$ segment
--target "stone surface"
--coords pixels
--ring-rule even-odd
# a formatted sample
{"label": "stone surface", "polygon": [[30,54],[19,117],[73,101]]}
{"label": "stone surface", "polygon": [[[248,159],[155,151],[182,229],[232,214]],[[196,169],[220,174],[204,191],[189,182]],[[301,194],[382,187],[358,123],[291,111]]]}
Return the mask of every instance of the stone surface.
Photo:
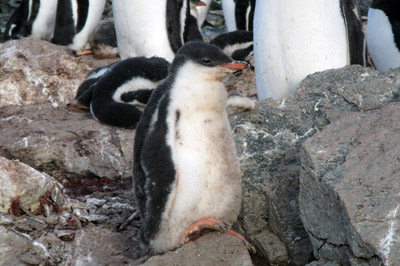
{"label": "stone surface", "polygon": [[400,70],[394,70],[384,73],[380,73],[371,69],[354,66],[348,66],[341,69],[321,72],[310,75],[304,80],[295,94],[279,101],[269,99],[259,102],[253,111],[230,115],[230,119],[241,164],[243,183],[243,208],[236,227],[249,236],[254,235],[268,227],[286,244],[290,261],[298,265],[303,265],[312,260],[312,247],[308,236],[302,225],[298,205],[301,145],[305,140],[321,130],[327,125],[338,119],[345,113],[351,111],[364,111],[378,109],[390,102],[397,99],[400,91]]}
{"label": "stone surface", "polygon": [[70,112],[65,105],[54,108],[49,105],[29,105],[24,107],[8,106],[0,109],[0,154],[10,159],[17,159],[51,175],[62,182],[68,181],[64,178],[85,177],[105,177],[116,180],[121,178],[130,179],[132,164],[134,130],[122,130],[103,125],[94,120],[88,112]]}
{"label": "stone surface", "polygon": [[328,126],[324,130],[305,142],[302,152],[302,165],[300,189],[300,198],[301,216],[305,227],[313,242],[315,257],[323,259],[336,260],[342,265],[350,265],[350,259],[360,259],[366,263],[379,260],[386,265],[400,265],[400,184],[399,180],[400,172],[400,142],[399,138],[400,126],[400,103],[392,103],[380,110],[363,113],[350,113]]}
{"label": "stone surface", "polygon": [[171,266],[178,265],[195,266],[199,265],[210,266],[222,266],[226,265],[239,266],[249,266],[253,265],[251,259],[245,246],[242,241],[235,237],[228,235],[222,235],[218,233],[208,233],[195,241],[188,243],[174,251],[172,251],[160,256],[153,256],[142,265],[147,266],[153,266],[160,265]]}
{"label": "stone surface", "polygon": [[[18,161],[9,160],[0,156],[0,212],[5,213],[10,213],[16,215],[21,215],[24,213],[42,213],[44,208],[43,204],[50,204],[54,212],[55,212],[62,208],[64,201],[62,194],[62,187],[51,177],[38,171],[27,165]],[[51,197],[52,193],[59,195],[56,199]]]}
{"label": "stone surface", "polygon": [[25,236],[9,230],[2,226],[0,226],[0,265],[22,265],[18,257],[30,250],[31,240]]}
{"label": "stone surface", "polygon": [[273,265],[285,265],[289,260],[286,247],[280,240],[277,236],[266,229],[262,232],[254,236],[252,240],[256,246],[258,251],[262,252],[262,256],[268,259],[268,262]]}
{"label": "stone surface", "polygon": [[62,103],[69,103],[75,96],[78,87],[92,68],[105,65],[118,59],[94,60],[92,56],[80,57],[75,57],[64,47],[55,45],[46,41],[29,38],[23,38],[25,39],[8,41],[0,44],[0,107],[8,105],[23,105],[48,103],[55,107],[59,106]]}

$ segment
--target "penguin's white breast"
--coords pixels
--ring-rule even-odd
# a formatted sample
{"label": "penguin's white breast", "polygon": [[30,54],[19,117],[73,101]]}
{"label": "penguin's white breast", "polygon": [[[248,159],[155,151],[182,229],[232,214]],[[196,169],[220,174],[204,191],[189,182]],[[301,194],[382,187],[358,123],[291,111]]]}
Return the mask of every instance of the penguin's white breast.
{"label": "penguin's white breast", "polygon": [[372,59],[377,69],[382,71],[391,68],[400,67],[400,53],[394,39],[394,35],[392,30],[392,26],[387,16],[382,10],[378,9],[370,8],[368,13],[367,36],[367,43],[369,52]]}
{"label": "penguin's white breast", "polygon": [[167,32],[166,19],[166,1],[152,0],[113,0],[113,10],[118,46],[121,58],[122,59],[135,56],[144,56],[148,57],[155,56],[163,57],[169,61],[173,61],[174,53],[170,47]]}
{"label": "penguin's white breast", "polygon": [[41,0],[40,3],[39,11],[35,20],[32,26],[31,37],[38,38],[46,40],[50,40],[53,36],[55,26],[56,12],[57,4],[57,0]]}
{"label": "penguin's white breast", "polygon": [[257,88],[259,99],[264,99],[270,97],[277,99],[294,92],[303,78],[312,73],[332,68],[339,68],[345,66],[349,61],[346,27],[341,13],[339,1],[327,0],[302,1],[294,0],[276,1],[270,0],[257,1],[254,23],[254,51]]}

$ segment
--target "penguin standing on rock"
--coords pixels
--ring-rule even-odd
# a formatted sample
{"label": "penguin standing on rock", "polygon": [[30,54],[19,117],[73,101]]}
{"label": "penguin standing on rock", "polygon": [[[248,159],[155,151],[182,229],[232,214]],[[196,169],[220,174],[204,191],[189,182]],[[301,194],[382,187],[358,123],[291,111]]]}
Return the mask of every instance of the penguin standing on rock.
{"label": "penguin standing on rock", "polygon": [[102,123],[118,127],[129,128],[134,129],[139,120],[143,109],[150,97],[154,89],[168,74],[169,62],[162,58],[152,57],[154,58],[136,57],[126,59],[101,68],[96,69],[90,72],[87,78],[81,85],[77,93],[76,99],[78,103],[90,108],[91,113],[96,120]]}
{"label": "penguin standing on rock", "polygon": [[229,71],[246,68],[247,63],[234,61],[215,46],[201,42],[189,42],[179,50],[171,66],[168,77],[154,91],[137,126],[134,144],[134,153],[133,180],[135,196],[142,222],[141,233],[141,240],[157,253],[175,249],[191,239],[192,234],[204,228],[210,228],[235,235],[239,235],[228,228],[236,221],[241,207],[241,180],[238,160],[226,111],[227,92],[221,80]]}
{"label": "penguin standing on rock", "polygon": [[85,49],[88,43],[99,23],[105,6],[105,0],[58,0],[56,22],[54,32],[54,36],[52,40],[53,43],[61,45],[68,45],[69,48],[77,53],[77,55],[81,55],[91,53],[91,51]]}
{"label": "penguin standing on rock", "polygon": [[13,13],[7,22],[4,37],[6,40],[11,39],[17,39],[25,37],[31,37],[46,40],[51,40],[55,28],[57,0],[24,0]]}
{"label": "penguin standing on rock", "polygon": [[368,13],[367,36],[367,44],[370,55],[376,68],[382,71],[392,68],[400,67],[400,1],[396,0],[374,0],[371,5]]}
{"label": "penguin standing on rock", "polygon": [[356,0],[288,0],[282,1],[265,0],[257,1],[254,20],[254,51],[256,84],[259,100],[269,98],[278,99],[295,92],[300,83],[307,75],[328,69],[344,67],[349,64],[359,64],[365,66],[365,52],[364,37]]}
{"label": "penguin standing on rock", "polygon": [[[189,36],[196,36],[202,40],[201,34],[198,29],[197,20],[190,16],[190,4],[189,0],[124,0],[113,0],[112,6],[117,39],[118,48],[121,59],[125,59],[129,57],[141,56],[150,57],[155,56],[162,57],[171,62],[179,48],[186,42],[193,39]],[[197,34],[192,32],[197,30]]]}

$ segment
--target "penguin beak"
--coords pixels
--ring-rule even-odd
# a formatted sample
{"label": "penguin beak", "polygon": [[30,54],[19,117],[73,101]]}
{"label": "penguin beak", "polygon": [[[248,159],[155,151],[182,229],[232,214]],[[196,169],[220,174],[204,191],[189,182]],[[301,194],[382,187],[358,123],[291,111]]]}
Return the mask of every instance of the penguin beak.
{"label": "penguin beak", "polygon": [[206,3],[203,2],[199,0],[200,1],[196,1],[196,5],[199,6],[206,6]]}
{"label": "penguin beak", "polygon": [[234,62],[223,64],[218,64],[218,66],[220,66],[236,70],[242,70],[248,68],[250,65],[247,63],[243,61],[232,61]]}

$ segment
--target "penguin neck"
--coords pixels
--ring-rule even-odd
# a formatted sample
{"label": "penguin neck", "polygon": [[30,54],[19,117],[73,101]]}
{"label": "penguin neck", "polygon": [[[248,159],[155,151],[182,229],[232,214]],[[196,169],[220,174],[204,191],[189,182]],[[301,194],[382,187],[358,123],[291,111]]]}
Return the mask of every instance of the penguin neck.
{"label": "penguin neck", "polygon": [[221,112],[225,110],[227,98],[227,94],[226,89],[221,80],[225,73],[223,67],[209,67],[201,66],[192,62],[187,62],[182,65],[176,73],[171,92],[171,98],[179,107],[181,109],[200,111]]}

